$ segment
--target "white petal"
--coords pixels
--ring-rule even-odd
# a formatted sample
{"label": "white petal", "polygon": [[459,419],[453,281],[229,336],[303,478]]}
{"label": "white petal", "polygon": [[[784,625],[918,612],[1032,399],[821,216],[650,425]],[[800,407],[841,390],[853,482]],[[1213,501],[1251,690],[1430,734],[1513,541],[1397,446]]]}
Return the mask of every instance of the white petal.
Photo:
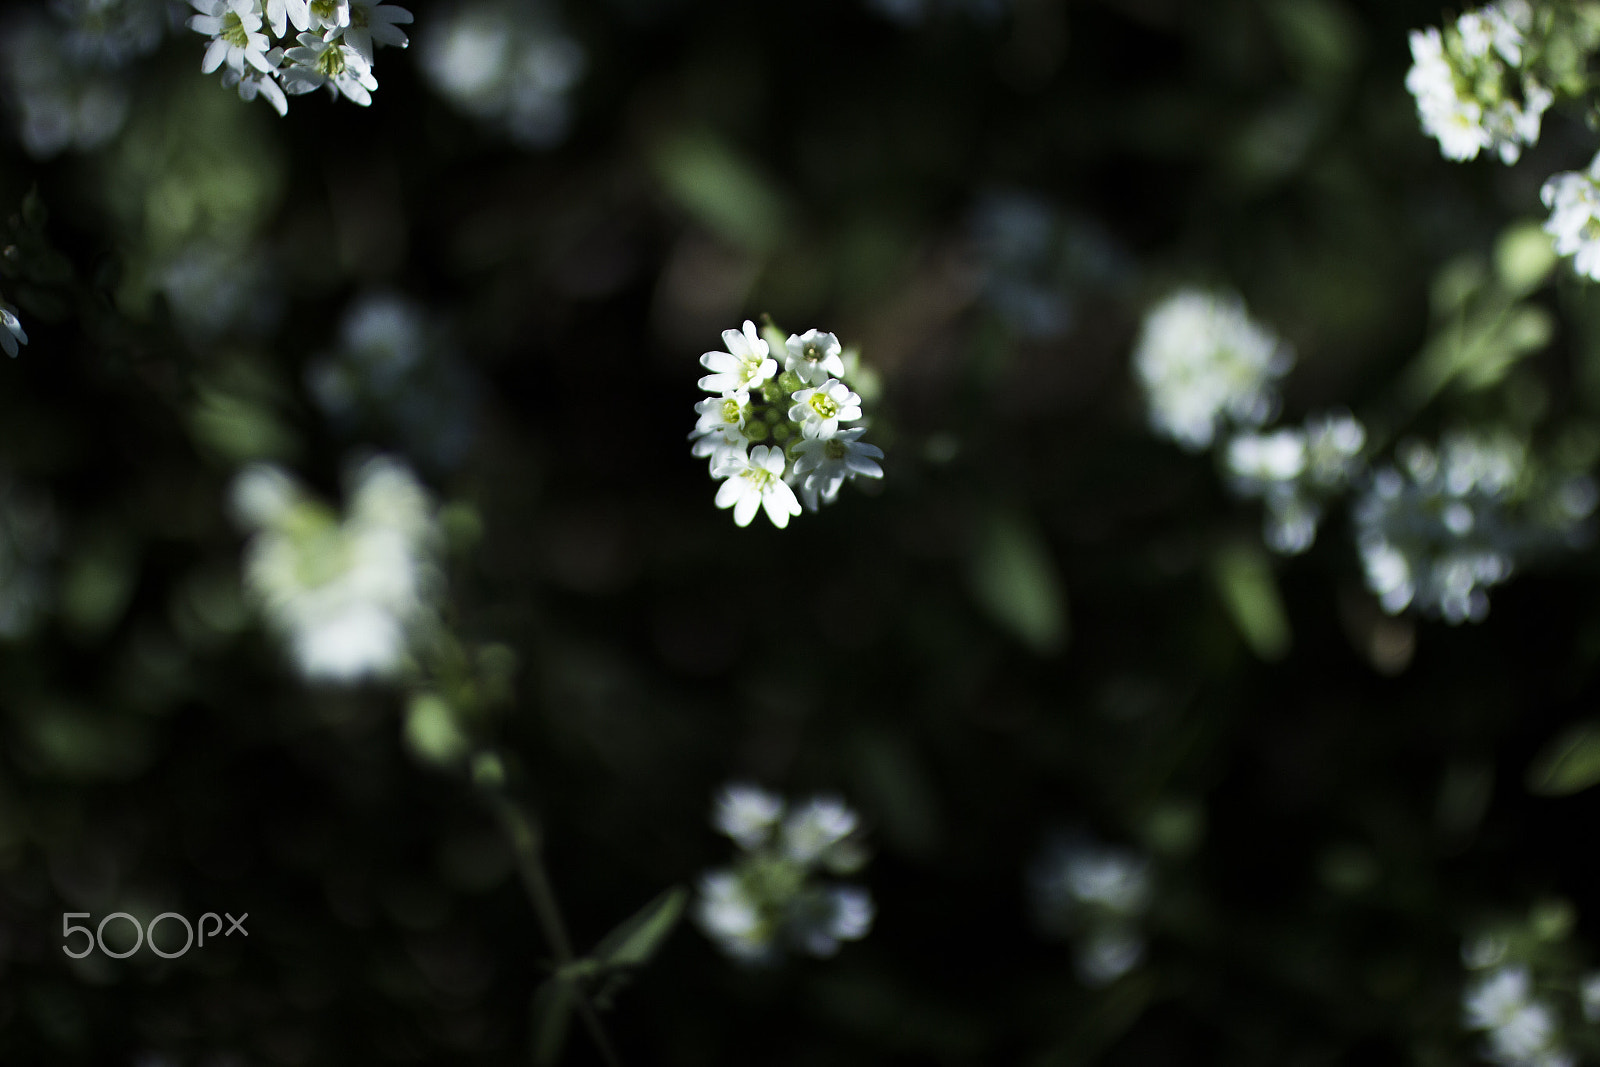
{"label": "white petal", "polygon": [[761,502],[761,495],[747,492],[740,497],[735,507],[734,514],[736,525],[743,527],[748,526],[752,520]]}
{"label": "white petal", "polygon": [[743,480],[738,477],[734,476],[720,486],[717,493],[715,503],[718,508],[729,508],[743,495]]}

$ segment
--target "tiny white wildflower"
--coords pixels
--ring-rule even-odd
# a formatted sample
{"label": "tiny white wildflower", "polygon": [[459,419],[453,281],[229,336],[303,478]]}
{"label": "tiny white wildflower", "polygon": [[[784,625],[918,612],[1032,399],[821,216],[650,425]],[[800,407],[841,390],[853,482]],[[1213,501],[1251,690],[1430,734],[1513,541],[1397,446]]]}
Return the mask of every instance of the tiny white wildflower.
{"label": "tiny white wildflower", "polygon": [[271,26],[273,35],[278,38],[286,37],[288,25],[292,22],[297,31],[305,31],[311,28],[310,21],[309,0],[265,0],[264,12],[267,23]]}
{"label": "tiny white wildflower", "polygon": [[308,30],[319,33],[342,30],[351,24],[351,0],[310,0],[307,6]]}
{"label": "tiny white wildflower", "polygon": [[300,47],[289,49],[285,55],[290,64],[283,72],[284,88],[290,94],[303,94],[325,85],[334,93],[341,93],[356,104],[367,107],[371,102],[371,94],[378,86],[367,61],[354,49],[337,39],[325,40],[307,31],[298,35]]}
{"label": "tiny white wildflower", "polygon": [[728,457],[745,449],[749,442],[744,433],[749,398],[747,393],[740,392],[720,397],[709,397],[697,403],[695,408],[700,417],[695,428],[688,436],[693,443],[692,455],[709,459],[713,471]]}
{"label": "tiny white wildflower", "polygon": [[726,786],[718,797],[713,816],[713,826],[747,850],[758,848],[766,843],[783,813],[785,805],[782,798],[752,785],[735,784]]}
{"label": "tiny white wildflower", "polygon": [[0,349],[4,350],[9,357],[17,357],[19,344],[28,344],[28,337],[18,317],[8,309],[0,308],[0,324],[4,329],[0,334]]}
{"label": "tiny white wildflower", "polygon": [[875,908],[870,895],[866,890],[853,886],[835,886],[798,896],[790,908],[789,922],[791,938],[802,951],[819,958],[829,958],[836,954],[842,941],[862,939],[870,931],[875,915]]}
{"label": "tiny white wildflower", "polygon": [[750,523],[758,508],[763,508],[772,524],[780,529],[785,528],[791,516],[800,514],[802,508],[791,488],[784,481],[784,455],[780,448],[756,445],[749,453],[737,452],[726,454],[712,475],[727,479],[719,489],[716,498],[717,508],[733,508],[736,525],[743,527]]}
{"label": "tiny white wildflower", "polygon": [[225,64],[234,71],[242,74],[247,65],[267,74],[273,68],[266,56],[270,43],[266,35],[261,33],[262,19],[254,0],[190,0],[200,14],[190,17],[187,24],[194,31],[214,37],[202,60],[202,71],[209,74]]}
{"label": "tiny white wildflower", "polygon": [[834,334],[811,329],[802,334],[789,336],[785,343],[784,370],[793,373],[808,386],[822,385],[828,378],[844,378],[845,369],[841,354],[841,345]]}
{"label": "tiny white wildflower", "polygon": [[808,438],[829,438],[838,433],[840,423],[862,419],[861,398],[836,378],[828,378],[822,385],[798,390],[792,394],[793,403],[788,412],[788,418],[801,424],[802,434]]}
{"label": "tiny white wildflower", "polygon": [[820,503],[832,503],[846,480],[856,477],[883,478],[882,467],[875,461],[884,458],[882,450],[873,445],[859,441],[865,431],[864,426],[840,430],[830,437],[804,437],[794,446],[795,456],[793,474],[799,477],[800,495],[806,507],[815,512]]}
{"label": "tiny white wildflower", "polygon": [[1600,281],[1600,183],[1600,155],[1597,155],[1585,172],[1561,172],[1548,179],[1541,189],[1541,199],[1552,214],[1544,225],[1544,230],[1552,236],[1555,250],[1561,256],[1574,256],[1573,267],[1577,274]]}
{"label": "tiny white wildflower", "polygon": [[[287,114],[287,98],[282,88],[272,76],[252,70],[241,74],[230,69],[223,72],[222,79],[224,86],[237,89],[241,98],[246,101],[252,101],[259,96],[267,100],[281,117]],[[281,63],[284,52],[279,48],[275,48],[267,53],[267,59],[275,70]]]}
{"label": "tiny white wildflower", "polygon": [[700,388],[727,395],[754,390],[776,375],[778,368],[776,360],[769,357],[769,345],[759,334],[753,321],[745,320],[742,331],[729,329],[722,333],[727,351],[707,352],[701,356],[701,364],[713,373],[699,379]]}
{"label": "tiny white wildflower", "polygon": [[732,871],[718,870],[703,874],[699,884],[700,891],[694,914],[696,922],[721,950],[727,954],[746,963],[767,962],[774,954],[772,926],[764,920],[758,902],[752,898],[743,881]]}

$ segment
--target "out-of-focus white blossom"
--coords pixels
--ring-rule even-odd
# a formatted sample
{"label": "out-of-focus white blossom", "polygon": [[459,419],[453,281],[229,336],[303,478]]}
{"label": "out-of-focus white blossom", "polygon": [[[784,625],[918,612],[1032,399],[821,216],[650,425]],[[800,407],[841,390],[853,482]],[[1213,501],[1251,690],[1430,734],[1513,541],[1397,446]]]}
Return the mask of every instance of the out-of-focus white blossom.
{"label": "out-of-focus white blossom", "polygon": [[1544,225],[1544,230],[1552,236],[1555,251],[1560,255],[1573,257],[1573,268],[1579,275],[1600,281],[1600,155],[1597,155],[1585,171],[1558,173],[1546,181],[1541,190],[1541,198],[1551,213]]}
{"label": "out-of-focus white blossom", "polygon": [[727,330],[722,333],[726,350],[707,352],[702,355],[700,364],[713,373],[700,378],[698,385],[703,389],[728,395],[746,393],[759,388],[778,372],[778,362],[769,356],[769,345],[759,334],[753,322],[747,319],[740,330]]}
{"label": "out-of-focus white blossom", "polygon": [[790,476],[799,482],[799,495],[806,507],[814,511],[822,504],[833,503],[845,481],[858,477],[883,478],[882,468],[876,461],[883,458],[882,450],[859,439],[867,431],[862,427],[841,430],[830,437],[802,437],[793,447],[794,461]]}
{"label": "out-of-focus white blossom", "polygon": [[713,472],[713,476],[726,479],[716,495],[717,508],[732,508],[736,525],[748,526],[759,508],[764,510],[772,524],[780,529],[785,528],[791,516],[800,514],[802,508],[792,489],[783,479],[785,460],[781,448],[757,445],[747,454],[742,451],[725,454]]}
{"label": "out-of-focus white blossom", "polygon": [[1452,160],[1469,160],[1488,148],[1496,151],[1507,165],[1516,162],[1524,148],[1537,144],[1543,114],[1554,101],[1554,93],[1526,71],[1519,74],[1528,34],[1533,28],[1533,11],[1524,0],[1504,0],[1464,14],[1443,30],[1433,26],[1410,34],[1413,63],[1405,82],[1415,99],[1422,129],[1439,142],[1442,155]]}
{"label": "out-of-focus white blossom", "polygon": [[1369,586],[1387,612],[1398,613],[1413,605],[1453,623],[1483,620],[1489,609],[1488,589],[1510,577],[1520,552],[1574,544],[1596,503],[1592,484],[1585,476],[1568,477],[1539,495],[1529,489],[1527,445],[1508,434],[1448,434],[1437,450],[1419,442],[1407,442],[1399,451],[1399,466],[1384,465],[1376,471],[1354,508],[1357,538]]}
{"label": "out-of-focus white blossom", "polygon": [[254,532],[245,553],[244,582],[274,628],[287,640],[300,673],[309,680],[343,682],[396,676],[404,663],[414,631],[432,620],[439,579],[435,557],[439,535],[429,496],[406,467],[390,458],[375,458],[356,470],[351,480],[349,509],[342,520],[308,496],[286,472],[269,465],[254,465],[241,473],[233,486],[234,511]]}
{"label": "out-of-focus white blossom", "polygon": [[701,878],[693,916],[704,933],[727,955],[745,964],[771,964],[780,960],[786,947],[817,957],[833,956],[843,941],[858,940],[868,934],[876,913],[870,894],[861,887],[823,882],[818,876],[822,869],[843,873],[859,869],[866,857],[853,838],[859,823],[858,815],[836,798],[818,797],[788,811],[782,798],[750,785],[729,785],[720,793],[713,811],[713,825],[736,842],[742,852],[732,868],[707,871]]}
{"label": "out-of-focus white blossom", "polygon": [[1562,1044],[1558,1017],[1549,1002],[1533,993],[1531,977],[1527,968],[1519,965],[1499,967],[1474,980],[1462,992],[1463,1023],[1467,1029],[1485,1031],[1487,1038],[1485,1057],[1504,1067],[1575,1067],[1577,1060]]}
{"label": "out-of-focus white blossom", "polygon": [[1279,405],[1275,385],[1293,363],[1292,353],[1276,335],[1251,319],[1238,298],[1186,288],[1168,297],[1147,314],[1134,352],[1134,365],[1145,391],[1152,429],[1194,452],[1209,446],[1220,426],[1226,423],[1253,428],[1268,422]]}
{"label": "out-of-focus white blossom", "polygon": [[1580,1005],[1585,1020],[1591,1023],[1600,1023],[1600,972],[1590,972],[1581,979],[1579,987]]}
{"label": "out-of-focus white blossom", "polygon": [[486,123],[497,125],[517,144],[533,149],[554,145],[564,137],[571,120],[571,96],[587,64],[580,44],[563,30],[552,7],[546,3],[513,4],[497,0],[481,0],[432,14],[420,45],[423,70],[433,88],[457,108]]}
{"label": "out-of-focus white blossom", "polygon": [[1081,836],[1054,840],[1035,863],[1030,874],[1031,897],[1036,920],[1048,933],[1074,938],[1076,968],[1081,980],[1094,987],[1107,985],[1135,968],[1144,958],[1145,942],[1140,925],[1153,900],[1153,883],[1149,859],[1129,850],[1105,846]]}
{"label": "out-of-focus white blossom", "polygon": [[1311,417],[1303,429],[1286,428],[1264,433],[1240,433],[1229,440],[1223,459],[1230,488],[1241,496],[1261,499],[1264,504],[1263,538],[1270,549],[1289,555],[1306,551],[1314,543],[1326,496],[1347,487],[1358,468],[1366,436],[1364,427],[1350,415],[1343,413]]}

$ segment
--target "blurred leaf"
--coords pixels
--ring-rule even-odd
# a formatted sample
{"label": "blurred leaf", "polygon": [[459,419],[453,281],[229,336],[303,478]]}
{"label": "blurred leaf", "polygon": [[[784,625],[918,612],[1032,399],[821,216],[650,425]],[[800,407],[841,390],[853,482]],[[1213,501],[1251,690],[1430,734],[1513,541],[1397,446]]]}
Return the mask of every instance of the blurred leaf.
{"label": "blurred leaf", "polygon": [[1046,545],[1033,526],[1020,515],[997,511],[990,515],[981,532],[971,563],[969,578],[974,597],[989,616],[1040,656],[1054,654],[1065,645],[1068,635],[1068,621],[1065,595]]}
{"label": "blurred leaf", "polygon": [[1266,9],[1284,51],[1292,61],[1292,68],[1315,86],[1325,92],[1335,89],[1353,72],[1360,57],[1361,24],[1349,8],[1338,0],[1277,0]]}
{"label": "blurred leaf", "polygon": [[256,459],[282,459],[291,457],[298,449],[297,439],[264,405],[226,392],[202,388],[196,405],[191,414],[191,423],[196,439],[231,463],[240,464]]}
{"label": "blurred leaf", "polygon": [[406,743],[413,753],[425,761],[442,765],[453,764],[464,756],[471,747],[471,740],[461,731],[452,706],[441,697],[432,693],[419,693],[410,700],[407,710],[404,732]]}
{"label": "blurred leaf", "polygon": [[1462,310],[1465,305],[1481,291],[1488,280],[1488,271],[1481,258],[1468,255],[1451,261],[1437,273],[1430,291],[1431,309],[1435,319],[1443,320]]}
{"label": "blurred leaf", "polygon": [[1600,782],[1600,722],[1589,720],[1572,726],[1545,747],[1534,759],[1527,772],[1526,785],[1532,793],[1549,796],[1562,796],[1580,792]]}
{"label": "blurred leaf", "polygon": [[670,934],[681,917],[688,898],[688,890],[681,886],[675,886],[658,896],[638,912],[617,926],[598,943],[593,953],[594,958],[605,965],[615,967],[640,966],[648,962]]}
{"label": "blurred leaf", "polygon": [[1525,221],[1513,225],[1502,234],[1495,248],[1495,268],[1501,283],[1513,297],[1520,298],[1538,289],[1544,284],[1559,261],[1550,236],[1538,221]]}
{"label": "blurred leaf", "polygon": [[1219,551],[1213,562],[1214,576],[1225,606],[1243,638],[1258,657],[1268,662],[1282,659],[1288,652],[1291,641],[1290,628],[1270,563],[1263,552],[1253,545],[1240,543]]}
{"label": "blurred leaf", "polygon": [[774,250],[780,242],[790,209],[774,186],[721,140],[710,134],[682,134],[664,139],[656,148],[651,162],[667,193],[688,213],[722,239],[754,252],[765,253]]}
{"label": "blurred leaf", "polygon": [[138,560],[130,546],[119,540],[96,542],[71,561],[63,581],[61,593],[61,611],[66,623],[84,635],[96,636],[111,628],[120,620],[132,595],[138,575]]}
{"label": "blurred leaf", "polygon": [[530,1025],[533,1063],[540,1065],[553,1065],[559,1062],[564,1048],[574,1002],[573,990],[566,980],[553,976],[538,987],[533,997],[530,1014]]}

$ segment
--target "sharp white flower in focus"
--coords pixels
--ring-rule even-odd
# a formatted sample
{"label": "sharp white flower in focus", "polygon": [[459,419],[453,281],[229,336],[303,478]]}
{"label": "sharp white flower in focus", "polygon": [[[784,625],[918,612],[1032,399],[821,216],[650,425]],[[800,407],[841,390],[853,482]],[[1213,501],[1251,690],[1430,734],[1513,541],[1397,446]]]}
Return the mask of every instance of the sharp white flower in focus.
{"label": "sharp white flower in focus", "polygon": [[398,26],[411,24],[415,18],[409,10],[380,0],[351,0],[348,11],[349,23],[341,35],[341,39],[360,54],[369,64],[374,63],[374,51],[377,46],[407,48],[410,39]]}
{"label": "sharp white flower in focus", "polygon": [[699,384],[702,389],[727,395],[757,389],[777,373],[778,367],[776,360],[769,357],[769,345],[759,334],[753,322],[746,319],[741,330],[727,330],[722,333],[727,351],[706,352],[701,358],[702,365],[713,373],[700,378]]}
{"label": "sharp white flower in focus", "polygon": [[793,403],[787,417],[801,425],[803,435],[808,438],[827,438],[839,433],[840,422],[850,422],[862,418],[861,398],[836,378],[829,378],[820,386],[797,390],[792,395]]}
{"label": "sharp white flower in focus", "polygon": [[845,369],[841,354],[841,345],[835,335],[812,329],[801,335],[790,335],[785,344],[784,370],[794,373],[807,386],[820,386],[829,378],[844,378]]}
{"label": "sharp white flower in focus", "polygon": [[4,328],[0,335],[0,349],[4,350],[9,357],[17,357],[19,344],[28,344],[28,337],[20,321],[14,313],[7,309],[0,307],[0,327]]}
{"label": "sharp white flower in focus", "polygon": [[815,512],[820,504],[833,503],[845,481],[856,477],[883,478],[882,468],[876,461],[884,457],[882,450],[860,440],[866,428],[858,427],[839,431],[830,437],[803,437],[795,447],[793,474],[799,477],[800,495],[806,507]]}
{"label": "sharp white flower in focus", "polygon": [[776,447],[756,446],[747,454],[740,452],[728,454],[713,472],[714,476],[727,479],[716,494],[717,508],[733,508],[735,523],[742,528],[751,522],[758,508],[763,508],[773,525],[780,529],[787,527],[790,516],[801,514],[801,505],[790,487],[783,480],[785,462],[782,450]]}
{"label": "sharp white flower in focus", "polygon": [[194,31],[214,37],[202,60],[202,71],[209,74],[225,64],[236,73],[242,74],[247,66],[268,74],[273,68],[266,55],[271,43],[261,31],[262,19],[253,0],[190,0],[200,14],[190,17],[187,24]]}
{"label": "sharp white flower in focus", "polygon": [[283,74],[285,91],[292,94],[303,94],[325,85],[361,106],[371,105],[371,94],[379,85],[371,74],[369,62],[355,50],[338,39],[325,40],[309,32],[298,34],[300,47],[290,49],[284,54],[289,63]]}

